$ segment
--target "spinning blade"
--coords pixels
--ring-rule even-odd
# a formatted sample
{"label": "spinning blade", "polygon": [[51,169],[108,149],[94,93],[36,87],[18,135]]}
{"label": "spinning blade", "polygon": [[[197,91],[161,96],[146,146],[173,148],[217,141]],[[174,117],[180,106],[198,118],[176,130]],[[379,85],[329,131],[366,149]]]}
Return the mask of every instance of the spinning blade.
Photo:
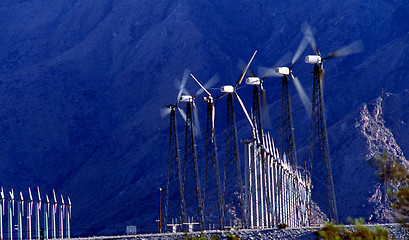
{"label": "spinning blade", "polygon": [[178,95],[177,98],[179,102],[179,98],[181,97],[182,93],[186,91],[184,88],[186,84],[187,79],[189,75],[190,70],[189,69],[185,69],[181,84],[180,85],[178,89],[179,89]]}
{"label": "spinning blade", "polygon": [[317,55],[321,56],[321,55],[317,47],[313,33],[310,26],[307,22],[304,22],[301,27],[302,32],[303,32],[305,37],[310,44],[312,48]]}
{"label": "spinning blade", "polygon": [[293,79],[294,85],[300,98],[305,109],[309,117],[311,116],[311,109],[312,107],[311,102],[309,98],[306,94],[304,89],[298,78],[299,77],[294,77],[293,74],[290,74],[292,79]]}
{"label": "spinning blade", "polygon": [[249,67],[255,56],[257,52],[257,50],[256,50],[253,55],[249,62],[248,63],[246,67],[241,75],[235,85],[235,89],[238,85],[240,85]]}
{"label": "spinning blade", "polygon": [[325,56],[324,60],[327,59],[338,57],[346,56],[362,52],[363,50],[363,45],[362,40],[358,40],[348,45],[343,47],[338,50],[331,53],[326,57]]}

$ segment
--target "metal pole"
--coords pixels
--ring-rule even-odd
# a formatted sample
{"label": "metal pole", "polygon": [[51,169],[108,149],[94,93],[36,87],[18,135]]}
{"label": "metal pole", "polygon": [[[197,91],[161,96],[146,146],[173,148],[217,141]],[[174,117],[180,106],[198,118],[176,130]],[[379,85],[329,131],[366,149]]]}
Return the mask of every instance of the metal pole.
{"label": "metal pole", "polygon": [[162,188],[159,188],[159,233],[161,233],[161,194]]}

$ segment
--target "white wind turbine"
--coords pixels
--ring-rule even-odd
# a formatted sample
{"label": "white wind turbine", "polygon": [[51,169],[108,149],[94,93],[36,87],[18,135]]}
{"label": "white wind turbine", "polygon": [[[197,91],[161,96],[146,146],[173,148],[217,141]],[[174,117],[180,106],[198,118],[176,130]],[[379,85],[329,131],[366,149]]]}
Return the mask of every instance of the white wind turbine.
{"label": "white wind turbine", "polygon": [[13,238],[13,224],[12,222],[14,214],[14,193],[13,189],[10,191],[9,192],[10,198],[8,200],[8,220],[9,240],[12,240]]}
{"label": "white wind turbine", "polygon": [[55,239],[56,239],[56,219],[57,203],[57,199],[55,194],[55,190],[53,188],[53,202],[51,202],[52,207],[51,210],[51,230],[52,238]]}
{"label": "white wind turbine", "polygon": [[66,224],[65,228],[66,234],[65,233],[66,238],[70,239],[70,227],[71,211],[71,201],[69,197],[68,198],[68,204],[66,204],[66,209],[65,207],[66,215]]}
{"label": "white wind turbine", "polygon": [[32,238],[32,219],[31,219],[33,211],[33,200],[32,193],[30,187],[28,188],[29,192],[29,200],[27,202],[27,229],[28,233],[27,236],[28,240],[31,240]]}
{"label": "white wind turbine", "polygon": [[44,239],[48,239],[48,220],[50,212],[50,203],[48,195],[46,195],[46,201],[44,203]]}
{"label": "white wind turbine", "polygon": [[16,201],[18,201],[18,221],[17,225],[18,233],[18,239],[20,240],[24,239],[22,237],[22,218],[24,215],[24,200],[22,192],[20,190],[20,199]]}
{"label": "white wind turbine", "polygon": [[65,211],[65,204],[64,199],[62,194],[61,196],[61,204],[59,206],[59,236],[62,240],[64,238],[63,234],[64,234],[63,228],[64,222],[63,223]]}
{"label": "white wind turbine", "polygon": [[4,213],[5,197],[3,187],[1,187],[0,198],[1,196],[0,201],[1,201],[0,204],[1,204],[0,209],[0,238],[3,239],[4,239],[3,236],[3,217]]}
{"label": "white wind turbine", "polygon": [[35,220],[35,227],[36,239],[40,240],[40,218],[41,202],[41,198],[40,191],[39,187],[37,187],[38,197],[37,201],[35,207],[36,205]]}

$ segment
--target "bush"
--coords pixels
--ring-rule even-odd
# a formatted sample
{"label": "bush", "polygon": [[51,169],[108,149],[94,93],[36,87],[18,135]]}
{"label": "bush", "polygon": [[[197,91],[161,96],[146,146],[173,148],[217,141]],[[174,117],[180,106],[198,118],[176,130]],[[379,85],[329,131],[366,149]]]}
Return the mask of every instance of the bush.
{"label": "bush", "polygon": [[335,225],[334,223],[328,222],[322,230],[318,231],[318,239],[333,240],[341,240],[345,239],[350,240],[354,239],[359,240],[369,239],[374,240],[386,240],[390,239],[389,236],[389,230],[378,227],[375,229],[369,228],[364,226],[364,219],[359,219],[357,220],[349,220],[354,226],[354,230],[352,231],[347,230],[344,225]]}

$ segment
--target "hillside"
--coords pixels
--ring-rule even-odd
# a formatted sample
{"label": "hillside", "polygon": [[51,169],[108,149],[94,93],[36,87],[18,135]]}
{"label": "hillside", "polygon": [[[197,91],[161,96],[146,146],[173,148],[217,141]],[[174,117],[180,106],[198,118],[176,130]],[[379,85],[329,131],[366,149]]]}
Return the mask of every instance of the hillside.
{"label": "hillside", "polygon": [[[165,186],[168,142],[168,119],[161,119],[159,111],[165,104],[174,103],[177,93],[174,81],[181,78],[185,68],[189,68],[200,80],[205,81],[216,73],[220,75],[218,86],[235,82],[241,73],[236,66],[239,59],[248,60],[255,49],[259,51],[252,65],[253,71],[257,72],[257,66],[271,66],[288,51],[295,51],[302,38],[300,27],[305,20],[316,28],[315,37],[323,55],[361,38],[364,44],[364,53],[326,62],[325,96],[330,148],[339,213],[343,221],[349,216],[370,219],[378,206],[372,200],[378,184],[364,158],[386,148],[405,162],[408,150],[408,99],[409,6],[401,1],[362,2],[357,0],[337,1],[245,1],[241,2],[225,0],[220,2],[181,0],[160,1],[92,0],[84,2],[73,0],[7,0],[0,2],[0,157],[3,163],[0,172],[1,185],[6,189],[24,190],[38,185],[49,195],[54,187],[58,193],[71,197],[73,204],[73,235],[122,233],[127,225],[136,225],[147,231],[156,231],[157,189]],[[293,95],[293,107],[298,161],[307,158],[310,122],[298,98]],[[279,135],[280,101],[281,87],[275,78],[264,82],[270,106],[272,127],[270,131],[277,143]],[[311,96],[312,67],[301,61],[293,69]],[[216,128],[218,132],[218,143],[223,143],[223,130],[225,126],[225,98],[217,103]],[[246,138],[250,133],[244,115],[237,111],[239,138]],[[240,93],[247,107],[251,105],[250,88],[240,89]],[[204,129],[205,104],[198,102],[199,114]],[[186,88],[195,93],[197,87],[190,78]],[[182,122],[179,118],[179,142],[183,143]],[[198,141],[199,151],[203,151],[203,139]],[[313,53],[309,47],[304,54]],[[220,144],[220,158],[224,149]],[[187,197],[193,201],[193,193]]]}

